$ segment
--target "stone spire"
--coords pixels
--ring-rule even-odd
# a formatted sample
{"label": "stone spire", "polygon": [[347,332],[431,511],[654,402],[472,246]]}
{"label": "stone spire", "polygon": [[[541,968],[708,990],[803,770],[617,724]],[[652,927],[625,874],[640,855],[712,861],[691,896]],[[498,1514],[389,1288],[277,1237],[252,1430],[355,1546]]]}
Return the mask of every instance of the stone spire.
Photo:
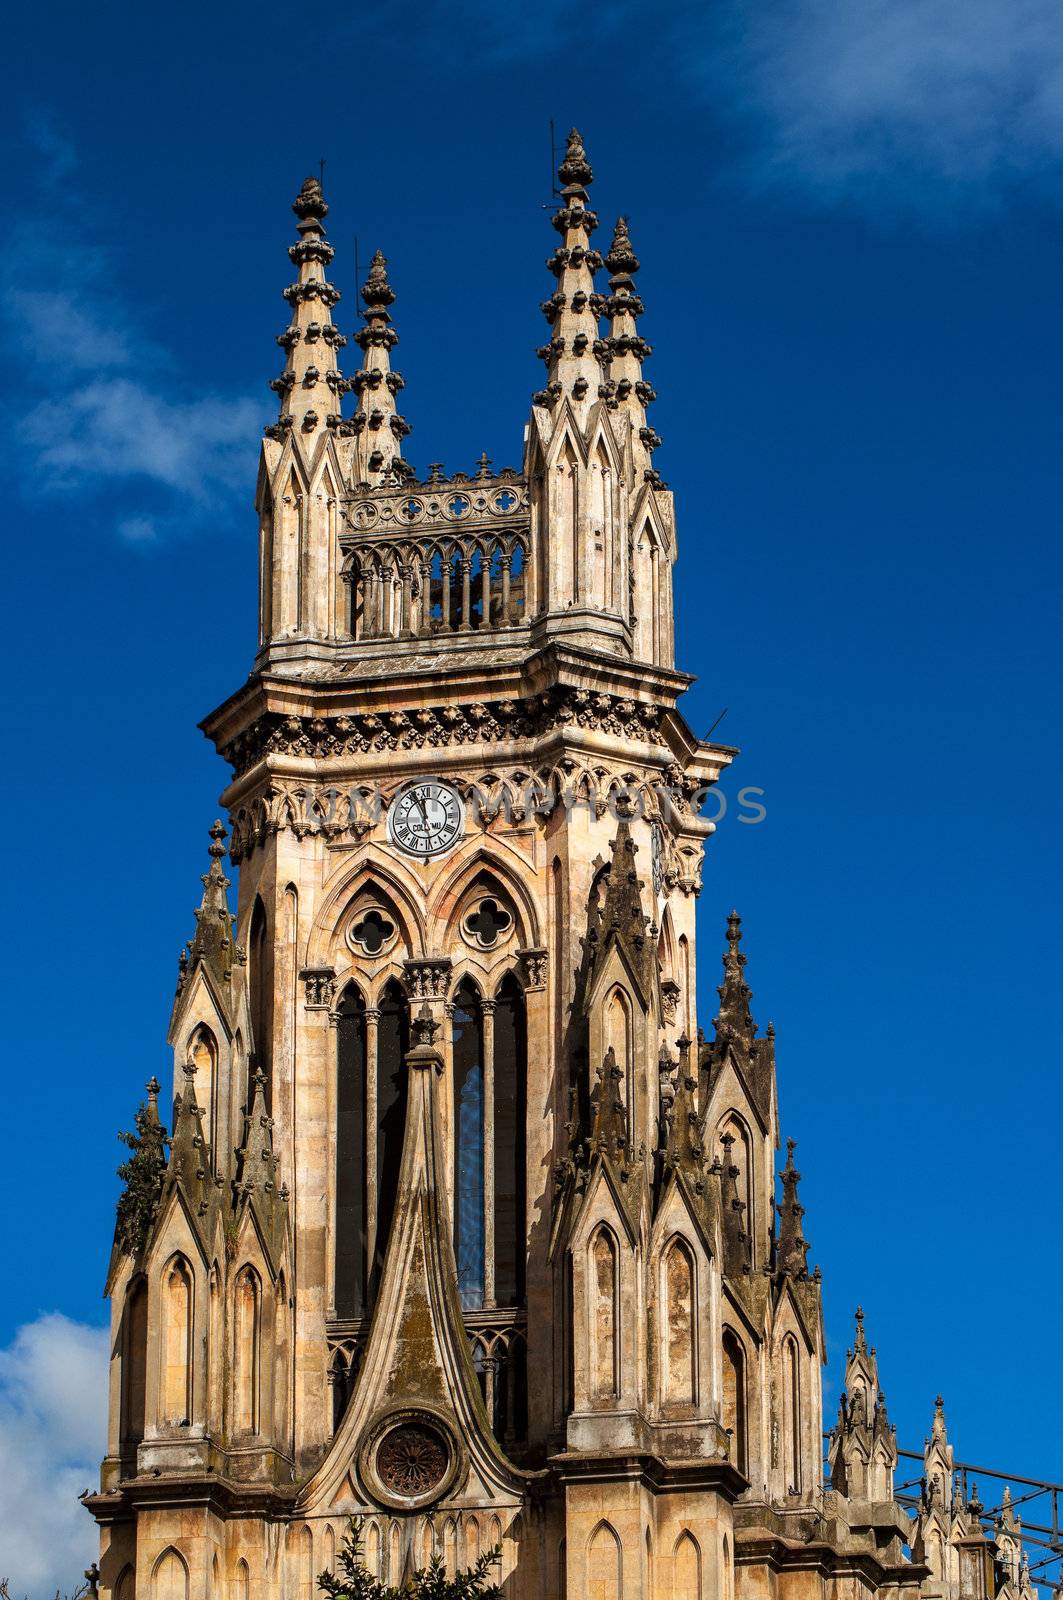
{"label": "stone spire", "polygon": [[802,1219],[805,1211],[798,1198],[798,1187],[801,1175],[794,1166],[793,1155],[797,1141],[787,1139],[787,1162],[781,1173],[783,1197],[778,1213],[777,1256],[778,1271],[796,1278],[808,1278],[807,1257],[809,1246],[804,1237]]}
{"label": "stone spire", "polygon": [[357,438],[357,477],[363,482],[378,485],[393,478],[406,479],[413,475],[401,454],[401,442],[411,429],[396,407],[396,397],[405,385],[400,373],[391,370],[390,353],[398,341],[388,310],[396,296],[389,282],[386,257],[378,250],[374,255],[362,290],[364,327],[354,336],[363,353],[362,366],[350,382],[358,397],[358,408],[352,424]]}
{"label": "stone spire", "polygon": [[271,1253],[271,1265],[276,1273],[285,1236],[289,1194],[285,1185],[277,1183],[279,1164],[273,1145],[273,1120],[268,1111],[265,1097],[266,1079],[261,1070],[252,1073],[250,1102],[247,1108],[243,1137],[236,1153],[236,1172],[237,1224],[244,1208],[250,1209],[256,1218],[261,1236]]}
{"label": "stone spire", "polygon": [[307,177],[292,207],[297,217],[298,241],[289,248],[289,255],[298,270],[298,278],[283,291],[292,311],[292,322],[277,340],[288,356],[282,375],[270,383],[281,399],[279,422],[266,430],[270,436],[281,440],[293,428],[312,443],[321,427],[344,429],[339,409],[343,382],[338,370],[337,351],[346,341],[332,322],[331,311],[340,298],[339,291],[325,279],[325,270],[335,254],[325,237],[323,222],[328,209],[318,178]]}
{"label": "stone spire", "polygon": [[628,1162],[628,1129],[627,1116],[621,1092],[622,1071],[617,1062],[613,1047],[609,1046],[597,1074],[597,1082],[591,1094],[591,1146],[593,1151],[610,1159],[618,1169],[625,1170]]}
{"label": "stone spire", "polygon": [[566,395],[582,427],[591,407],[598,399],[604,378],[601,358],[606,350],[598,335],[598,303],[594,290],[594,273],[602,264],[602,257],[588,245],[592,233],[597,226],[597,216],[589,209],[587,189],[593,176],[580,135],[574,128],[569,134],[566,153],[557,173],[562,187],[562,203],[552,220],[563,241],[546,264],[557,280],[557,290],[541,307],[552,330],[552,339],[537,352],[547,364],[547,385],[533,396],[535,405],[551,407]]}
{"label": "stone spire", "polygon": [[200,906],[196,911],[196,931],[189,948],[187,967],[193,969],[198,961],[203,961],[217,982],[228,988],[236,955],[236,949],[233,935],[234,919],[228,908],[227,893],[230,883],[221,864],[226,853],[225,844],[227,833],[220,819],[216,819],[209,831],[211,842],[209,847],[210,865],[208,872],[201,877],[204,888]]}
{"label": "stone spire", "polygon": [[610,271],[609,294],[601,305],[609,321],[609,331],[605,342],[608,350],[608,378],[605,389],[609,406],[628,415],[631,423],[632,459],[636,484],[646,480],[659,486],[660,480],[652,465],[652,452],[660,443],[659,437],[647,423],[646,406],[656,398],[654,390],[643,380],[642,363],[651,353],[651,348],[638,333],[636,320],[644,310],[633,281],[640,265],[631,243],[627,218],[619,217],[616,224],[612,244],[604,263]]}

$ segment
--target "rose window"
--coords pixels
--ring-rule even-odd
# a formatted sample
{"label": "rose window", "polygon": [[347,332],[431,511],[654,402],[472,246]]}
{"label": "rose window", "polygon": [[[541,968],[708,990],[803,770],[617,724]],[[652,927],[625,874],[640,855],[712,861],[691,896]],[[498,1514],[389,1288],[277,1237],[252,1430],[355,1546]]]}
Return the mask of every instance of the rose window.
{"label": "rose window", "polygon": [[450,1453],[442,1436],[428,1424],[419,1421],[403,1423],[390,1430],[381,1441],[376,1454],[376,1470],[384,1487],[397,1496],[415,1499],[429,1494],[444,1480],[450,1464]]}
{"label": "rose window", "polygon": [[485,898],[464,918],[462,926],[465,936],[482,949],[491,949],[511,930],[513,919],[509,912],[493,898]]}
{"label": "rose window", "polygon": [[394,938],[396,931],[395,924],[378,907],[371,907],[362,914],[352,927],[350,936],[351,942],[366,955],[372,957],[379,955]]}

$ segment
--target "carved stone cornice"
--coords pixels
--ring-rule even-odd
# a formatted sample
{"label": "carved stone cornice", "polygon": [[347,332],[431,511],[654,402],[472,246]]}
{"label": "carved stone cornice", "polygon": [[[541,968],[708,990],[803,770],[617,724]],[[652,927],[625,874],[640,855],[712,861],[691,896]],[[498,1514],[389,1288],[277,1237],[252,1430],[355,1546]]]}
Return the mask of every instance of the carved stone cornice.
{"label": "carved stone cornice", "polygon": [[358,713],[333,717],[303,717],[264,713],[220,751],[239,777],[262,758],[273,754],[320,760],[422,748],[435,748],[535,738],[570,725],[658,746],[665,742],[660,728],[666,714],[661,707],[619,696],[562,686],[532,697],[457,705],[426,706],[408,711]]}

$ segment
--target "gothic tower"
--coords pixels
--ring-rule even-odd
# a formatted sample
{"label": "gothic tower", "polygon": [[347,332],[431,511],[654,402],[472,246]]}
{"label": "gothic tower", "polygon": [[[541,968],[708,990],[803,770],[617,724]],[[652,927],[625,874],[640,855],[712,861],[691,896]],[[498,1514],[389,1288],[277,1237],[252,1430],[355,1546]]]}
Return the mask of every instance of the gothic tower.
{"label": "gothic tower", "polygon": [[543,388],[534,395],[521,468],[416,476],[405,460],[389,263],[377,253],[361,293],[358,370],[343,377],[321,185],[309,178],[298,195],[277,421],[265,430],[258,481],[260,632],[250,678],[202,724],[234,774],[223,796],[239,890],[231,912],[220,822],[172,1013],[174,1121],[161,1125],[156,1084],[139,1116],[107,1286],[114,1312],[110,1435],[100,1491],[88,1501],[102,1528],[102,1592],[126,1600],[310,1600],[353,1515],[370,1569],[394,1584],[437,1551],[452,1569],[499,1544],[507,1595],[599,1600],[914,1592],[928,1572],[903,1557],[903,1517],[892,1501],[893,1444],[861,1329],[827,1487],[822,1472],[820,1277],[809,1269],[792,1143],[777,1187],[779,1129],[774,1036],[754,1023],[739,916],[728,918],[718,1006],[697,994],[695,908],[707,835],[696,801],[737,753],[694,737],[677,707],[691,680],[674,666],[672,575],[677,549],[673,499],[657,471],[633,243],[622,217],[604,259],[595,248],[590,163],[575,132],[561,164]]}

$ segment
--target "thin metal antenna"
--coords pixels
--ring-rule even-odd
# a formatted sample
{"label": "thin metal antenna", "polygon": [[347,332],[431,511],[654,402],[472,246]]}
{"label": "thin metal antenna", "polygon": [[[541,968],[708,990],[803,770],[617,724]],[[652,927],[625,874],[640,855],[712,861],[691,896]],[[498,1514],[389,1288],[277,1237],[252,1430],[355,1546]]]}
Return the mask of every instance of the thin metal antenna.
{"label": "thin metal antenna", "polygon": [[727,714],[729,708],[724,708],[708,731],[703,742],[708,742],[716,728],[717,728]]}
{"label": "thin metal antenna", "polygon": [[319,162],[319,182],[323,192],[324,184],[325,167],[326,163],[324,158],[321,158]]}
{"label": "thin metal antenna", "polygon": [[555,122],[553,118],[549,119],[551,156],[550,173],[550,191],[552,199],[556,199],[560,196],[556,181],[557,162],[556,157],[556,143]]}
{"label": "thin metal antenna", "polygon": [[356,305],[362,302],[360,266],[359,263],[359,242],[357,234],[354,239],[355,286],[356,296]]}

